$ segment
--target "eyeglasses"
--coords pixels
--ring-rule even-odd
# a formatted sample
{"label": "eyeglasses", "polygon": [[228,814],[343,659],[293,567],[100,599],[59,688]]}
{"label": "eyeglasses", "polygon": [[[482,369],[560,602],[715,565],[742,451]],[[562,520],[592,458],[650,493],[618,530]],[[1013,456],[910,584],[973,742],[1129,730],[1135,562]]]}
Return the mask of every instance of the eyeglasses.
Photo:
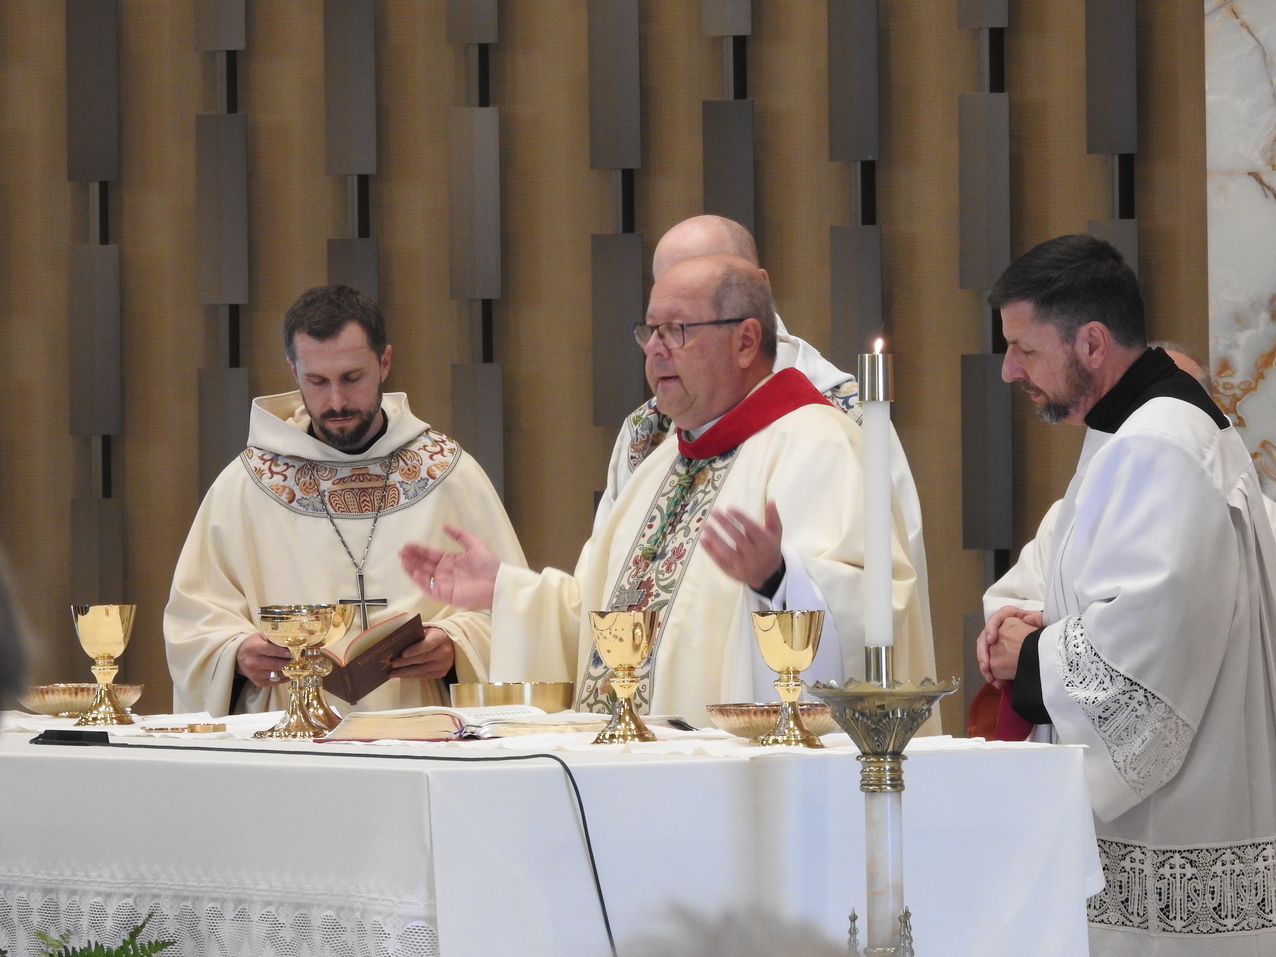
{"label": "eyeglasses", "polygon": [[685,330],[694,327],[732,324],[742,322],[751,317],[741,317],[691,323],[665,323],[658,325],[651,325],[644,323],[634,323],[633,330],[636,341],[641,347],[645,347],[654,334],[658,334],[662,344],[671,349],[684,347],[685,343]]}

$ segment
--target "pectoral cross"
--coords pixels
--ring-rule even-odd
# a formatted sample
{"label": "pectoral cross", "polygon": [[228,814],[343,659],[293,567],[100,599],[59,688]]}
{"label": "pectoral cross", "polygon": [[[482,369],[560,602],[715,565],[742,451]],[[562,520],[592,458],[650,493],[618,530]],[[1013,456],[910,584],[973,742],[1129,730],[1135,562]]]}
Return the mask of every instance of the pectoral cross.
{"label": "pectoral cross", "polygon": [[360,616],[361,630],[366,631],[369,627],[367,606],[388,607],[388,598],[366,598],[364,574],[360,571],[357,575],[358,598],[343,598],[338,600],[341,604],[354,605],[358,606]]}
{"label": "pectoral cross", "polygon": [[622,591],[617,594],[614,604],[614,610],[629,610],[641,602],[645,594],[643,590],[638,588]]}

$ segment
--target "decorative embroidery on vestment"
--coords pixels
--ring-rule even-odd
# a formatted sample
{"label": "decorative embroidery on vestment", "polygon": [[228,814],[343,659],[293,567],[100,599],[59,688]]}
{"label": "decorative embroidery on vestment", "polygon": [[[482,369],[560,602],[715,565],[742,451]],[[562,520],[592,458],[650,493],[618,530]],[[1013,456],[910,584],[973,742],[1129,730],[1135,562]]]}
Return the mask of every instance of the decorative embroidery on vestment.
{"label": "decorative embroidery on vestment", "polygon": [[858,383],[852,378],[844,381],[822,393],[828,400],[842,411],[851,415],[859,422],[862,418],[862,408],[858,401]]}
{"label": "decorative embroidery on vestment", "polygon": [[628,451],[628,467],[632,474],[651,452],[661,444],[668,435],[672,425],[672,419],[656,410],[654,397],[633,412],[629,418],[629,426],[633,432]]}
{"label": "decorative embroidery on vestment", "polygon": [[413,505],[427,495],[453,468],[462,453],[454,439],[432,429],[428,429],[395,452],[379,461],[347,466],[317,462],[250,447],[241,454],[241,461],[256,483],[293,512],[323,518],[329,512],[334,519],[365,519],[375,515],[384,493],[383,514]]}
{"label": "decorative embroidery on vestment", "polygon": [[[657,492],[612,591],[607,608],[661,610],[651,652],[637,672],[639,683],[632,702],[639,713],[647,713],[654,691],[654,668],[670,610],[697,544],[700,531],[726,479],[738,451],[738,447],[712,459],[693,460],[677,455]],[[591,649],[575,709],[609,714],[612,709],[612,695],[603,681],[610,672],[595,649]]]}
{"label": "decorative embroidery on vestment", "polygon": [[1182,765],[1192,740],[1193,729],[1165,700],[1107,663],[1087,639],[1081,616],[1066,618],[1058,651],[1059,664],[1065,690],[1078,705],[1103,742],[1117,771],[1128,786],[1141,798],[1146,797],[1174,776]]}
{"label": "decorative embroidery on vestment", "polygon": [[1193,847],[1157,847],[1100,838],[1098,845],[1106,883],[1105,889],[1088,900],[1088,918],[1091,924],[1156,932],[1161,934],[1214,935],[1276,929],[1276,840]]}

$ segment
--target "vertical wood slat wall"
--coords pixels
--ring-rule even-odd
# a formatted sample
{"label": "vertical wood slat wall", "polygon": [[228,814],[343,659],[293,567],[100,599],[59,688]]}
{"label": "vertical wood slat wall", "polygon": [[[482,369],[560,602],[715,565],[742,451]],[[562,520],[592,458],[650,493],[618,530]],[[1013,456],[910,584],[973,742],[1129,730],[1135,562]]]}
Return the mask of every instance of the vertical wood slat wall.
{"label": "vertical wood slat wall", "polygon": [[[590,235],[613,231],[613,173],[590,169],[586,0],[501,0],[499,52],[491,61],[492,99],[501,106],[503,297],[495,303],[495,359],[505,369],[506,502],[531,562],[570,568],[585,537],[615,429],[592,424]],[[115,494],[124,499],[125,596],[141,605],[133,644],[122,659],[123,677],[148,683],[143,709],[164,710],[170,697],[159,629],[171,572],[199,500],[197,375],[207,320],[196,296],[194,114],[214,109],[193,35],[194,0],[120,0],[121,171],[118,187],[125,416]],[[63,5],[45,0],[4,0],[0,12],[0,323],[7,359],[0,383],[0,458],[9,479],[0,502],[0,535],[41,636],[36,680],[83,679],[88,665],[70,628],[71,499],[84,494],[85,453],[68,434],[67,246],[86,234],[87,203],[66,180]],[[939,674],[960,674],[962,615],[976,609],[984,571],[979,556],[961,549],[959,355],[979,351],[977,293],[958,288],[957,92],[979,88],[973,34],[957,27],[957,0],[895,0],[880,7],[882,155],[878,188],[885,301],[899,383],[896,423],[915,470],[925,516]],[[423,418],[451,429],[451,365],[470,360],[468,305],[449,298],[447,119],[465,81],[464,66],[448,43],[445,3],[376,0],[378,166],[370,197],[379,245],[380,290],[396,351],[391,387],[407,391]],[[347,234],[348,189],[325,170],[323,5],[309,0],[248,1],[247,47],[240,55],[240,109],[249,115],[250,301],[241,311],[241,357],[256,395],[291,388],[279,344],[279,321],[296,294],[327,276],[326,238]],[[829,231],[852,205],[846,165],[828,159],[825,5],[807,0],[767,0],[753,5],[748,94],[755,103],[756,232],[787,325],[822,349],[830,348]],[[1206,340],[1203,53],[1199,11],[1163,0],[1138,0],[1140,275],[1146,287],[1152,333],[1201,349]],[[1011,126],[1012,254],[1108,215],[1106,158],[1085,155],[1085,0],[1014,0],[1006,37]],[[676,220],[702,211],[701,101],[721,97],[721,39],[702,35],[700,0],[641,2],[643,165],[635,172],[636,223],[648,261],[654,240]],[[1041,425],[1016,398],[1015,540],[1022,544],[1072,472],[1080,431]],[[955,704],[943,716],[950,731],[962,727]]]}

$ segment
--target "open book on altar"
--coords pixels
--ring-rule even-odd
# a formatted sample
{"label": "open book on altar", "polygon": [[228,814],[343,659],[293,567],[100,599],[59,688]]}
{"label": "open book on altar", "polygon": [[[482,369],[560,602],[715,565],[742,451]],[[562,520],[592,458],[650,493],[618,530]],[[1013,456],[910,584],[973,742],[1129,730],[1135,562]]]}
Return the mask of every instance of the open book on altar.
{"label": "open book on altar", "polygon": [[385,711],[355,712],[348,714],[334,730],[321,740],[345,740],[368,741],[391,739],[404,740],[452,740],[464,737],[493,738],[517,735],[579,731],[600,731],[611,720],[609,715],[568,711],[550,714],[531,705],[496,705],[472,708],[423,707]]}
{"label": "open book on altar", "polygon": [[322,648],[323,653],[334,661],[333,671],[322,680],[324,689],[345,701],[355,703],[380,686],[394,675],[389,663],[406,649],[424,638],[424,628],[420,614],[409,616],[406,612],[394,616],[361,632],[350,631],[344,636]]}

